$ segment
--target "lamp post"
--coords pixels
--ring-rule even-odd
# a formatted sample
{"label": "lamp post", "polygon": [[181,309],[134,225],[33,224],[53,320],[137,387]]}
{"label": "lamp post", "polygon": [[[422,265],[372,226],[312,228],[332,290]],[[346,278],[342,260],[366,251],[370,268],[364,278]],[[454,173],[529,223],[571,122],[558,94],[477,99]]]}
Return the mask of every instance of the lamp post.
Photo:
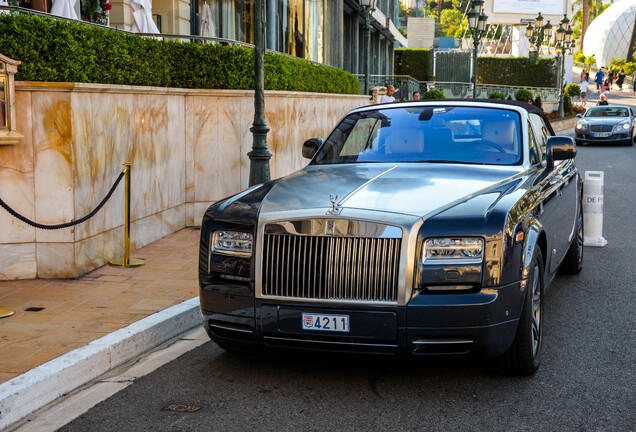
{"label": "lamp post", "polygon": [[255,46],[254,50],[255,60],[255,86],[254,105],[255,109],[253,125],[250,129],[253,135],[253,142],[252,149],[248,154],[250,161],[249,186],[266,182],[270,180],[270,170],[269,163],[272,153],[268,151],[267,144],[267,134],[269,130],[266,123],[264,113],[265,109],[264,90],[264,74],[265,34],[265,22],[266,16],[264,12],[265,0],[256,0],[255,5],[255,15],[254,30]]}
{"label": "lamp post", "polygon": [[484,0],[473,0],[471,9],[467,15],[468,21],[468,25],[471,31],[474,45],[473,62],[473,99],[476,99],[477,95],[477,65],[478,49],[481,37],[486,29],[487,16],[483,11]]}
{"label": "lamp post", "polygon": [[564,115],[564,103],[563,86],[565,69],[564,71],[564,56],[566,51],[570,46],[572,39],[573,30],[569,24],[569,20],[565,14],[560,21],[560,26],[555,30],[556,47],[561,49],[561,58],[559,78],[559,98],[558,113],[562,118]]}
{"label": "lamp post", "polygon": [[530,59],[533,63],[537,61],[539,54],[540,48],[545,36],[551,34],[552,28],[549,19],[545,25],[543,25],[543,21],[544,19],[540,12],[539,12],[535,19],[534,27],[530,22],[526,27],[526,36],[529,41],[530,47],[535,49],[530,49],[529,56]]}
{"label": "lamp post", "polygon": [[369,93],[369,78],[370,68],[371,46],[371,14],[375,9],[377,0],[360,0],[360,4],[364,12],[365,18],[366,40],[366,51],[365,74],[365,78],[364,91],[367,96]]}

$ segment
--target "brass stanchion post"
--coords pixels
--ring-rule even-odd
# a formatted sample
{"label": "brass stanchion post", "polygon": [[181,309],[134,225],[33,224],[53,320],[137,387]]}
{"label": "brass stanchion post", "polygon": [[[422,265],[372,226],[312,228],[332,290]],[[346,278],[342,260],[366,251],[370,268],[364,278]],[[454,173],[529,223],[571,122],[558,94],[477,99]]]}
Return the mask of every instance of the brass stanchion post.
{"label": "brass stanchion post", "polygon": [[0,307],[0,318],[5,318],[14,315],[15,311],[12,309],[11,309]]}
{"label": "brass stanchion post", "polygon": [[124,164],[125,176],[125,231],[124,235],[125,239],[124,250],[124,258],[120,258],[111,260],[110,264],[115,266],[134,267],[145,265],[144,259],[134,258],[130,258],[130,219],[131,197],[131,169],[132,163],[127,162]]}

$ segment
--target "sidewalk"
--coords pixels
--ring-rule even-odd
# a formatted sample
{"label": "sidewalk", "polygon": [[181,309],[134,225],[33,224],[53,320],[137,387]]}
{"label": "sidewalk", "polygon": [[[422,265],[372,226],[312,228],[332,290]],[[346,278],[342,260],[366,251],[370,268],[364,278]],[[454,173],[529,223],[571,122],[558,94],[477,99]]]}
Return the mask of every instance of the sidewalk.
{"label": "sidewalk", "polygon": [[[68,280],[24,280],[0,282],[0,307],[14,309],[15,315],[0,320],[0,408],[0,429],[8,425],[7,400],[15,398],[41,383],[39,392],[46,391],[47,386],[59,384],[49,378],[83,373],[74,365],[83,361],[84,367],[100,369],[92,364],[100,352],[106,350],[108,367],[116,367],[115,357],[125,361],[136,355],[175,336],[170,336],[170,322],[175,320],[174,331],[182,332],[197,324],[198,300],[187,301],[198,295],[197,277],[199,229],[186,228],[132,253],[132,257],[145,259],[145,266],[132,268],[104,266],[76,279]],[[118,349],[126,353],[112,352],[112,345],[124,345]],[[8,406],[16,406],[15,399]],[[173,315],[180,319],[170,320]]]}
{"label": "sidewalk", "polygon": [[24,280],[0,282],[0,307],[15,309],[15,315],[0,320],[0,384],[61,355],[152,314],[189,299],[197,295],[197,276],[199,229],[184,229],[134,252],[131,256],[146,259],[145,265],[137,268],[128,268],[106,265],[76,279],[70,280]]}

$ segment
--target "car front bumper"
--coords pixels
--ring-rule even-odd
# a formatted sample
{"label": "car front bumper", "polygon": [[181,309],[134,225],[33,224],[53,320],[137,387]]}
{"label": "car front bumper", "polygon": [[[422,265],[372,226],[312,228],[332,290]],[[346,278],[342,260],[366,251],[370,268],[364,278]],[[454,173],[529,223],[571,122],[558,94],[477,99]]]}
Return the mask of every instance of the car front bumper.
{"label": "car front bumper", "polygon": [[[397,355],[407,356],[471,355],[482,358],[491,358],[503,354],[512,343],[523,304],[525,283],[519,282],[494,289],[483,289],[476,293],[447,295],[416,294],[406,306],[381,305],[377,306],[293,301],[278,301],[228,294],[228,287],[209,285],[200,289],[200,295],[204,326],[210,337],[224,347],[233,347],[239,349],[274,348]],[[302,330],[302,313],[348,315],[351,330],[347,333]]]}
{"label": "car front bumper", "polygon": [[581,133],[577,132],[575,136],[575,140],[577,144],[588,142],[586,143],[612,144],[620,144],[631,141],[631,135],[628,133],[612,134],[608,137],[595,137],[590,133]]}

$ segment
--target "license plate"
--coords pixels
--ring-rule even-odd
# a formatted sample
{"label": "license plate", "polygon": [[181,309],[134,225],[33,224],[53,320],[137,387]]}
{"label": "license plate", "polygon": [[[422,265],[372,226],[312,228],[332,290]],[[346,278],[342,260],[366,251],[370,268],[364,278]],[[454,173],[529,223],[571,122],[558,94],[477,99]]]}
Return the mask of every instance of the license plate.
{"label": "license plate", "polygon": [[319,314],[313,313],[302,313],[302,329],[312,331],[325,331],[346,332],[350,332],[349,319],[349,315],[343,315]]}
{"label": "license plate", "polygon": [[594,132],[593,137],[599,137],[597,138],[605,137],[609,137],[610,135],[610,133],[595,133]]}

